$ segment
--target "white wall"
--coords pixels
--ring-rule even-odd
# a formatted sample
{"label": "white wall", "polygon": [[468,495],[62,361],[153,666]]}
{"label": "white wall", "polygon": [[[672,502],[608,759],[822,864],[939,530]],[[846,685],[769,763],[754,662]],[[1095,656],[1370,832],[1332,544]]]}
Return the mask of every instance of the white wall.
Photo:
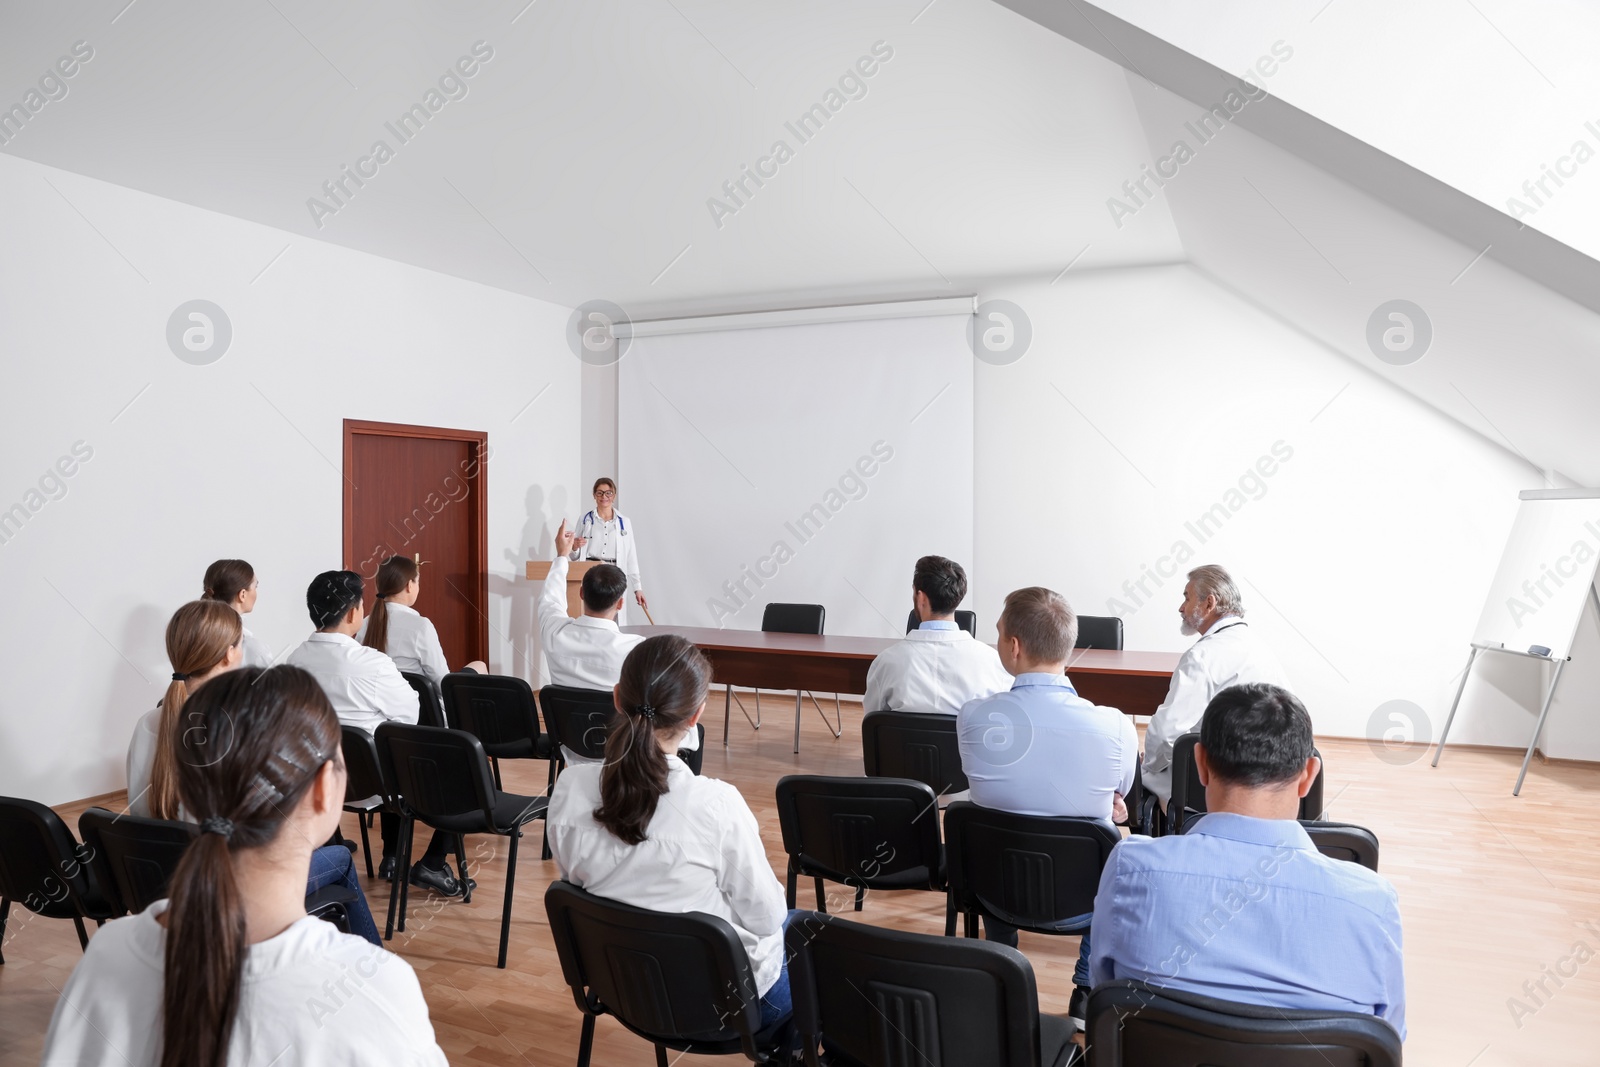
{"label": "white wall", "polygon": [[[488,430],[495,455],[488,468],[492,668],[528,674],[533,607],[521,560],[547,550],[556,517],[572,510],[579,459],[579,364],[562,341],[566,309],[0,155],[0,196],[7,205],[7,237],[0,245],[0,348],[6,358],[7,412],[0,429],[0,511],[18,502],[39,507],[0,551],[0,791],[53,803],[121,788],[126,740],[137,717],[154,705],[170,675],[161,634],[173,608],[198,594],[204,566],[218,556],[244,557],[258,569],[262,594],[250,626],[277,650],[299,642],[309,630],[302,599],[310,576],[341,564],[341,419],[348,417]],[[215,301],[233,322],[232,347],[209,367],[182,363],[165,343],[166,320],[178,305],[195,297]],[[93,453],[51,498],[28,493],[79,440]]]}
{"label": "white wall", "polygon": [[[1005,590],[1038,582],[1063,591],[1082,614],[1124,614],[1129,648],[1178,650],[1187,646],[1176,619],[1184,569],[1221,562],[1240,579],[1251,622],[1276,651],[1323,735],[1382,736],[1369,725],[1378,707],[1396,699],[1414,702],[1430,721],[1416,733],[1436,738],[1517,503],[1517,491],[1542,484],[1532,466],[1218,285],[1193,266],[1175,266],[1068,275],[1056,284],[1000,286],[979,296],[1017,302],[1032,319],[1034,344],[1022,361],[1006,367],[979,365],[976,386],[978,611],[990,634]],[[1522,746],[1532,721],[1508,704],[1509,713],[1462,716],[1451,734],[1456,741]],[[1180,542],[1194,555],[1159,587],[1146,578],[1145,594],[1126,590]],[[1226,524],[1204,541],[1185,526],[1219,502],[1231,510]],[[1014,526],[1022,517],[1042,532],[1035,556],[1018,552]],[[1248,475],[1278,448],[1268,477]]]}

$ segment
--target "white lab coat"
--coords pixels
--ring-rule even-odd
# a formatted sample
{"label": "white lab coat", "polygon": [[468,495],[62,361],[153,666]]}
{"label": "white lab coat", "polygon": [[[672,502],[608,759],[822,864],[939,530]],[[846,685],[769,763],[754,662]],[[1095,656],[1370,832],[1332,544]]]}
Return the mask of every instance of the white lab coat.
{"label": "white lab coat", "polygon": [[976,640],[963,629],[918,629],[876,657],[869,669],[863,706],[868,711],[887,710],[955,715],[969,701],[1011,689],[1013,679],[1002,666],[995,648]]}
{"label": "white lab coat", "polygon": [[587,539],[585,544],[573,552],[570,558],[575,561],[592,560],[611,560],[626,574],[629,589],[624,597],[624,606],[617,619],[619,625],[628,625],[628,606],[632,599],[632,595],[643,588],[639,569],[634,524],[619,511],[613,511],[613,520],[607,524],[591,509],[580,518],[573,532],[576,537]]}
{"label": "white lab coat", "polygon": [[419,717],[418,695],[404,679],[394,661],[384,654],[360,644],[351,637],[336,633],[314,632],[288,656],[286,663],[309,671],[323,688],[342,725],[355,726],[371,734],[381,722],[392,721],[415,724]]}
{"label": "white lab coat", "polygon": [[[442,677],[450,671],[434,624],[412,607],[390,601],[385,607],[389,618],[386,639],[386,652],[401,672],[422,673],[437,685],[442,685]],[[371,617],[363,622],[356,636],[357,642],[364,643]]]}
{"label": "white lab coat", "polygon": [[1239,616],[1227,616],[1219,620],[1182,655],[1172,677],[1166,699],[1155,712],[1145,734],[1145,754],[1142,769],[1142,787],[1158,796],[1164,809],[1172,793],[1171,770],[1173,747],[1179,737],[1197,729],[1206,707],[1219,691],[1238,684],[1267,683],[1287,687],[1287,678],[1280,665],[1250,627]]}
{"label": "white lab coat", "polygon": [[258,667],[267,668],[273,666],[275,657],[269,646],[259,638],[255,636],[248,627],[242,627],[242,649],[240,667]]}

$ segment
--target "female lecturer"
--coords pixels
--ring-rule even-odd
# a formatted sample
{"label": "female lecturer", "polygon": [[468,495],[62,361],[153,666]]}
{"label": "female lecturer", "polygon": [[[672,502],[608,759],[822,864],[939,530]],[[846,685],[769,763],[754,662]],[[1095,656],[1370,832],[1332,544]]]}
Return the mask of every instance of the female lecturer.
{"label": "female lecturer", "polygon": [[[640,607],[648,614],[648,603],[642,588],[632,524],[619,512],[615,511],[616,485],[610,477],[601,477],[594,483],[593,492],[596,507],[582,516],[576,526],[572,559],[611,563],[622,569]],[[617,624],[627,625],[625,606],[618,614]]]}

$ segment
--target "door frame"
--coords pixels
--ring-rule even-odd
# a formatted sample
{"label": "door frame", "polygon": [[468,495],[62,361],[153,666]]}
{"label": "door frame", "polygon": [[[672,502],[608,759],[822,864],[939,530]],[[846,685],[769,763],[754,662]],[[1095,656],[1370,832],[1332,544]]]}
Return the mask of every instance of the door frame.
{"label": "door frame", "polygon": [[354,570],[357,565],[353,523],[355,485],[352,479],[354,456],[354,436],[361,435],[456,441],[476,445],[477,471],[475,478],[477,490],[476,516],[477,537],[472,549],[476,562],[478,604],[475,643],[487,663],[489,657],[488,620],[487,478],[488,454],[488,432],[345,418],[343,422],[342,438],[344,475],[343,479],[342,532],[344,567]]}

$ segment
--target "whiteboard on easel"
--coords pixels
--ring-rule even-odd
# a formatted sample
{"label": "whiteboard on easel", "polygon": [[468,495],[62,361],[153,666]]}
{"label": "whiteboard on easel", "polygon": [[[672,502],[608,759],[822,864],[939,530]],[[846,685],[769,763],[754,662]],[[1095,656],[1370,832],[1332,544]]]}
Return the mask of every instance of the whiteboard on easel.
{"label": "whiteboard on easel", "polygon": [[1532,645],[1548,648],[1551,659],[1566,660],[1600,562],[1600,489],[1524,490],[1516,518],[1473,638],[1476,646],[1527,652]]}

